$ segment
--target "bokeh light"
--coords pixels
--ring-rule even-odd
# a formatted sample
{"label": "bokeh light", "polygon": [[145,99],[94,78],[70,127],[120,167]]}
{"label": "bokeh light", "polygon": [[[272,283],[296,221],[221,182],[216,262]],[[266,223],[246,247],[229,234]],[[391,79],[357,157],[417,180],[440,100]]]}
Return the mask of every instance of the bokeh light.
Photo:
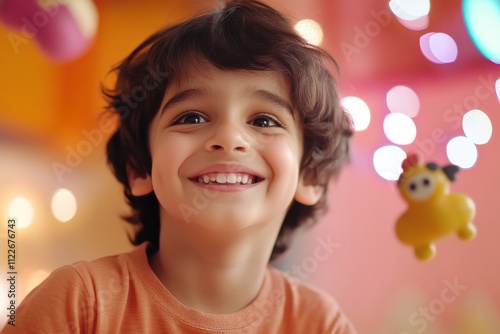
{"label": "bokeh light", "polygon": [[456,60],[458,53],[458,48],[456,43],[452,37],[444,33],[438,32],[430,32],[421,36],[420,41],[420,47],[422,52],[426,58],[432,62],[439,64],[442,64],[454,62]]}
{"label": "bokeh light", "polygon": [[364,100],[358,97],[354,96],[347,96],[342,99],[342,104],[347,112],[350,114],[354,124],[355,131],[362,131],[368,128],[371,119],[371,115],[369,107]]}
{"label": "bokeh light", "polygon": [[410,117],[414,117],[418,114],[420,107],[420,101],[416,93],[410,88],[406,86],[400,85],[394,87],[390,89],[386,96],[386,102],[389,109],[392,113],[401,113],[406,115]]}
{"label": "bokeh light", "polygon": [[398,179],[403,170],[401,166],[402,162],[407,156],[405,152],[399,147],[391,145],[381,147],[375,151],[373,157],[373,161],[374,167],[379,176],[387,180],[394,181]]}
{"label": "bokeh light", "polygon": [[319,23],[311,19],[304,19],[297,22],[295,26],[295,29],[300,36],[301,36],[309,43],[317,46],[321,44],[323,40],[323,31]]}
{"label": "bokeh light", "polygon": [[474,109],[469,111],[463,116],[462,123],[463,129],[465,134],[467,138],[471,140],[473,143],[478,145],[485,144],[489,141],[492,135],[492,123],[490,119],[487,114],[482,111],[478,109]]}
{"label": "bokeh light", "polygon": [[496,82],[495,87],[498,100],[500,100],[500,78],[496,80]]}
{"label": "bokeh light", "polygon": [[500,64],[500,1],[496,0],[463,0],[463,12],[465,23],[472,40],[481,53],[488,59],[495,63]]}
{"label": "bokeh light", "polygon": [[430,10],[430,0],[392,0],[389,2],[389,6],[392,12],[399,18],[403,20],[407,20],[412,21],[424,16],[428,15]]}
{"label": "bokeh light", "polygon": [[16,218],[16,227],[21,228],[25,228],[31,225],[33,221],[34,215],[34,210],[32,205],[30,201],[23,197],[16,197],[10,202],[9,209],[9,218]]}
{"label": "bokeh light", "polygon": [[[1,281],[0,279],[0,295],[4,298],[0,298],[0,306],[2,309],[3,310],[7,309],[10,305],[10,299],[2,296],[7,296],[7,292],[9,289],[7,288],[7,284],[9,284],[10,285],[6,279],[2,279]],[[2,329],[2,325],[5,326],[6,326],[6,321],[1,325],[0,326],[0,330]],[[5,280],[5,284],[4,282]]]}
{"label": "bokeh light", "polygon": [[430,16],[426,15],[413,20],[404,20],[397,17],[398,21],[405,27],[411,30],[418,31],[428,28],[429,24],[429,17]]}
{"label": "bokeh light", "polygon": [[415,140],[417,131],[416,130],[416,126],[412,119],[406,115],[399,113],[389,113],[384,119],[383,126],[384,132],[386,136],[389,140],[395,144],[402,145],[406,145],[410,144]]}
{"label": "bokeh light", "polygon": [[69,190],[65,189],[57,189],[54,194],[52,198],[51,205],[52,212],[56,219],[62,222],[66,222],[70,220],[75,216],[77,208],[76,200],[73,194]]}
{"label": "bokeh light", "polygon": [[464,136],[459,136],[451,139],[448,143],[446,149],[447,155],[450,162],[460,167],[465,169],[470,168],[476,163],[478,156],[478,152],[476,147],[474,143],[468,138]]}

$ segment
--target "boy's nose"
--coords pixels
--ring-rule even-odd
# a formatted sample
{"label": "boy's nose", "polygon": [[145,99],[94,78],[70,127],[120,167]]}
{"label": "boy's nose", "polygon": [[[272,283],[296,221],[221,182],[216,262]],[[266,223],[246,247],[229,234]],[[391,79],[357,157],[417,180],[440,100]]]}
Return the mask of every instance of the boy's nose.
{"label": "boy's nose", "polygon": [[231,122],[226,122],[220,125],[213,128],[213,131],[210,137],[206,143],[206,149],[210,151],[224,151],[228,153],[237,152],[247,152],[250,146],[248,134],[238,125]]}

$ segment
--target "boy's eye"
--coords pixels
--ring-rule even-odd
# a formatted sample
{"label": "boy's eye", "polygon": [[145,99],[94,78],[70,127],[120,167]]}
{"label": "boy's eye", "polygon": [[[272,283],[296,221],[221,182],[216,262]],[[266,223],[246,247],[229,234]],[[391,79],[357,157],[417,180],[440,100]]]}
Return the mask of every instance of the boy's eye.
{"label": "boy's eye", "polygon": [[202,115],[198,113],[194,112],[186,112],[177,117],[173,123],[174,125],[177,124],[196,124],[205,123],[207,122],[206,118]]}
{"label": "boy's eye", "polygon": [[281,127],[282,125],[280,121],[273,116],[269,115],[260,115],[256,117],[249,123],[252,125],[259,127]]}

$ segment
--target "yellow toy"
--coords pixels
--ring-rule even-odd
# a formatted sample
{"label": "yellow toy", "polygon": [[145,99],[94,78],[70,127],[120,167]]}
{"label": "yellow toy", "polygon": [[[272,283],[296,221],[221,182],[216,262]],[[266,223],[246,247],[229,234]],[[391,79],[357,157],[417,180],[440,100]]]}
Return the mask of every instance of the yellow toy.
{"label": "yellow toy", "polygon": [[449,193],[450,181],[455,181],[455,174],[460,170],[457,166],[451,165],[441,168],[435,163],[423,164],[420,157],[415,154],[411,154],[402,163],[403,170],[397,183],[397,187],[403,198],[408,204],[408,209],[399,218],[396,225],[396,234],[400,241],[413,247],[417,258],[423,261],[427,261],[434,258],[436,251],[433,241],[439,239],[456,232],[459,237],[464,240],[472,240],[477,233],[472,221],[475,215],[475,205],[471,198],[463,194]]}

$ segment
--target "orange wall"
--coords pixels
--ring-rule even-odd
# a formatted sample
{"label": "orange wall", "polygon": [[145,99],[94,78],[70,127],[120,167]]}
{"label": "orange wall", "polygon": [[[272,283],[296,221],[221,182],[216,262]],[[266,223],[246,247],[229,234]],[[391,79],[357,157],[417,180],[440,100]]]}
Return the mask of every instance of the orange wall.
{"label": "orange wall", "polygon": [[[0,110],[0,127],[9,132],[15,131],[23,133],[34,140],[44,142],[53,149],[55,154],[64,154],[66,145],[73,147],[83,138],[82,131],[97,127],[96,118],[102,111],[104,103],[100,93],[100,83],[104,82],[108,71],[150,33],[165,25],[178,21],[194,12],[196,8],[191,2],[146,1],[139,6],[133,1],[121,1],[117,3],[106,1],[97,2],[100,17],[97,35],[91,49],[76,60],[66,64],[56,64],[45,58],[38,48],[35,39],[29,39],[28,43],[19,45],[17,54],[7,38],[0,38],[0,60],[2,71],[0,78],[1,95]],[[6,36],[9,31],[4,26],[0,26],[0,35]]]}

